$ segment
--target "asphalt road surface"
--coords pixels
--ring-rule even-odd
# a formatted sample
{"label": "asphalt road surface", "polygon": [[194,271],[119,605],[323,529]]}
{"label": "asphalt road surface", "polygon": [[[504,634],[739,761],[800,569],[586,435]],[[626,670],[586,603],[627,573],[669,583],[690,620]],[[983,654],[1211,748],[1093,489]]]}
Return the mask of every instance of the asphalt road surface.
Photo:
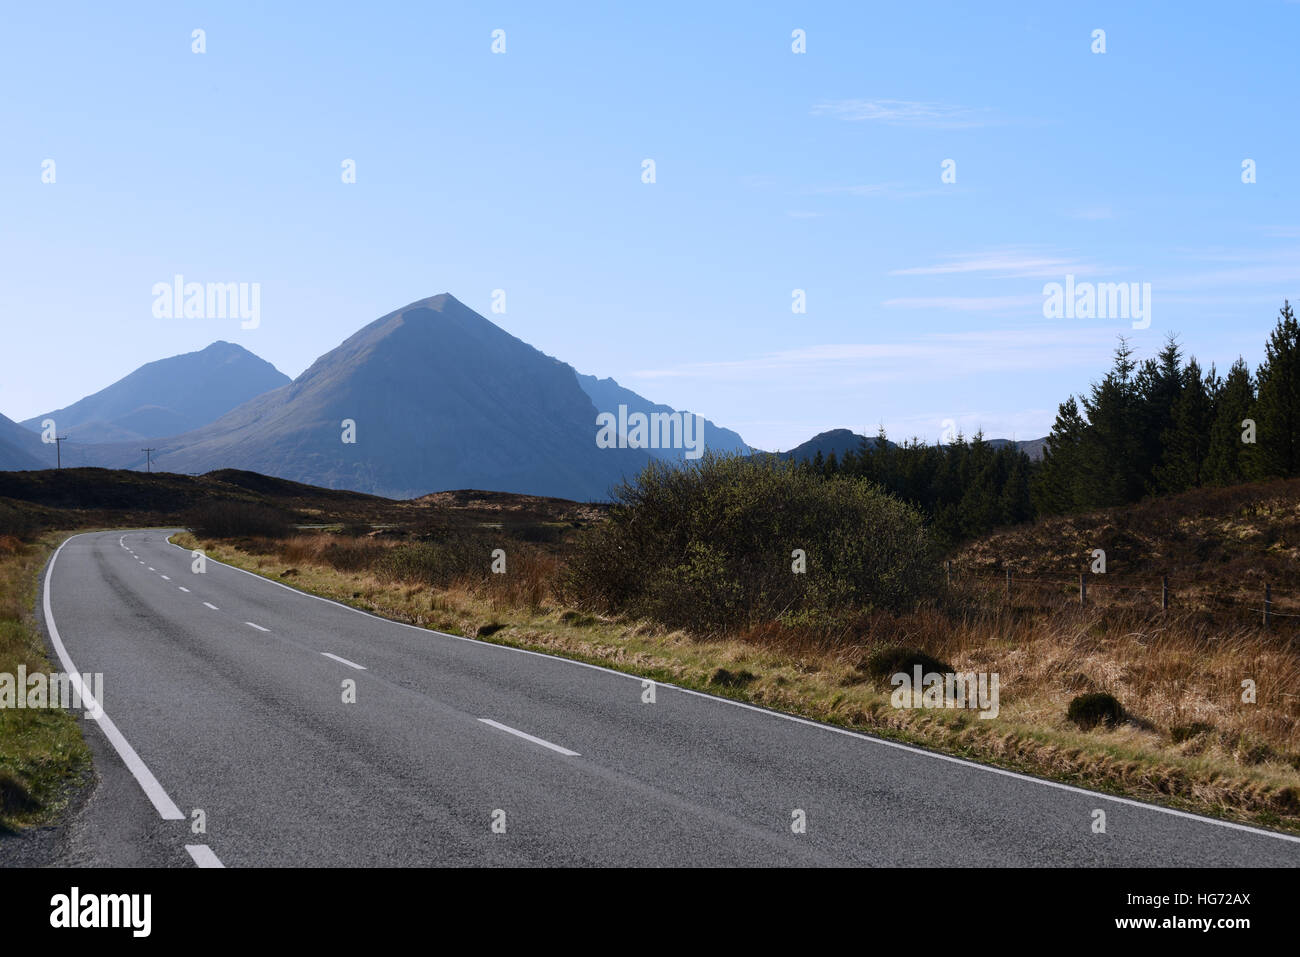
{"label": "asphalt road surface", "polygon": [[[65,542],[46,571],[43,600],[46,627],[64,670],[103,674],[103,719],[85,721],[100,783],[72,824],[62,863],[84,865],[254,866],[457,865],[864,865],[1240,866],[1300,864],[1298,840],[1006,772],[661,684],[648,704],[641,678],[389,622],[208,560],[205,574],[193,573],[190,553],[167,543],[168,530],[84,533]],[[1106,812],[1106,833],[1093,831],[1095,810]],[[345,702],[345,682],[355,682],[355,703]]]}

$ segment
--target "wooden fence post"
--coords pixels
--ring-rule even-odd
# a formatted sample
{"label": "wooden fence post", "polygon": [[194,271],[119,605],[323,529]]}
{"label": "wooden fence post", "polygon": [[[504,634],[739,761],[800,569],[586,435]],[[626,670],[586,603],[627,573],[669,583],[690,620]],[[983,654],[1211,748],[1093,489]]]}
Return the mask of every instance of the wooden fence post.
{"label": "wooden fence post", "polygon": [[1265,629],[1269,628],[1271,607],[1271,585],[1266,582],[1265,589],[1265,595],[1263,615],[1263,624]]}
{"label": "wooden fence post", "polygon": [[1086,573],[1080,573],[1079,580],[1079,588],[1080,602],[1081,606],[1086,605]]}
{"label": "wooden fence post", "polygon": [[1162,576],[1162,582],[1161,605],[1162,611],[1168,610],[1168,583],[1167,576]]}

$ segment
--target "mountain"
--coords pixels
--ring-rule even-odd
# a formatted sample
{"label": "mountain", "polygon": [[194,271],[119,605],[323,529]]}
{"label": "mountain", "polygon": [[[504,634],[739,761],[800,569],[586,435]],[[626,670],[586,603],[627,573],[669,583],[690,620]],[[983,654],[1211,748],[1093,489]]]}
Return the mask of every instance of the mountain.
{"label": "mountain", "polygon": [[44,419],[54,419],[60,433],[69,435],[79,443],[135,442],[142,439],[174,435],[200,428],[255,397],[288,383],[290,379],[269,363],[237,345],[220,340],[199,351],[150,362],[111,385],[67,407],[26,420],[21,425],[38,432]]}
{"label": "mountain", "polygon": [[1026,453],[1032,461],[1039,461],[1043,458],[1047,436],[1038,439],[1013,441],[1005,439],[994,439],[988,440],[991,446],[998,448],[1006,444],[1013,444],[1019,450]]}
{"label": "mountain", "polygon": [[864,437],[846,429],[833,429],[819,434],[788,451],[776,454],[783,459],[791,459],[796,461],[811,460],[820,452],[825,460],[833,452],[839,460],[850,450],[856,454],[860,449],[865,438],[869,448],[874,448],[879,440],[875,437]]}
{"label": "mountain", "polygon": [[[837,429],[821,433],[787,452],[777,453],[782,459],[813,460],[820,451],[824,459],[834,452],[838,460],[848,451],[858,452],[864,437],[846,429]],[[996,448],[1011,445],[1024,452],[1034,461],[1042,460],[1046,437],[1040,439],[1016,441],[998,438],[986,440],[991,447]],[[869,448],[874,448],[879,440],[874,437],[865,437]],[[891,448],[894,443],[886,441]]]}
{"label": "mountain", "polygon": [[51,468],[56,462],[54,445],[44,445],[37,435],[4,416],[0,414],[0,470],[22,470]]}
{"label": "mountain", "polygon": [[[595,376],[577,374],[578,383],[591,400],[598,412],[607,412],[618,416],[619,406],[625,406],[629,415],[637,411],[648,416],[654,412],[672,414],[678,412],[669,406],[655,403],[620,385],[612,378],[599,379]],[[736,432],[718,426],[707,419],[702,419],[704,448],[716,452],[748,454],[753,451]],[[648,449],[649,454],[658,458],[674,461],[684,461],[686,454],[686,448],[671,448],[667,449]]]}
{"label": "mountain", "polygon": [[[238,468],[317,485],[408,498],[442,490],[471,488],[588,500],[605,499],[614,483],[638,473],[650,460],[644,451],[597,447],[596,410],[571,367],[514,338],[446,293],[416,302],[374,321],[319,359],[295,381],[257,397],[202,428],[157,441],[156,470],[199,473],[222,468]],[[105,466],[135,465],[140,455],[123,445],[103,448]],[[355,423],[354,442],[345,442],[344,419]]]}

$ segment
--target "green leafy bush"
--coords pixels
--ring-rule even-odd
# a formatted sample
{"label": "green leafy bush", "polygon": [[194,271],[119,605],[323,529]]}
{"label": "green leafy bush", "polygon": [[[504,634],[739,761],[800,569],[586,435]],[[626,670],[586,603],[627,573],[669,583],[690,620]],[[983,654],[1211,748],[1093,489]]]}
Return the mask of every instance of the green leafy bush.
{"label": "green leafy bush", "polygon": [[[605,611],[633,613],[671,625],[705,629],[727,628],[811,612],[911,606],[938,587],[938,565],[918,512],[861,478],[843,476],[823,477],[774,458],[710,455],[684,466],[656,463],[614,491],[615,503],[606,520],[581,534],[560,585],[566,601]],[[805,572],[795,573],[796,551],[802,552]]]}

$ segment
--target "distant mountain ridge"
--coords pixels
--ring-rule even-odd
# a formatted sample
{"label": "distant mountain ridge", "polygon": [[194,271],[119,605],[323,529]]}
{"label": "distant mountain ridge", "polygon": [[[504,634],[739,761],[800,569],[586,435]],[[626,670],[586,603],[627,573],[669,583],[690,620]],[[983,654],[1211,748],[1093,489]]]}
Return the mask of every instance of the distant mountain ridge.
{"label": "distant mountain ridge", "polygon": [[[776,453],[779,458],[793,461],[813,460],[819,452],[825,459],[834,453],[838,459],[843,457],[845,453],[851,451],[857,453],[865,440],[869,447],[874,449],[878,442],[877,438],[859,435],[847,429],[833,429],[819,434],[788,451]],[[886,441],[890,447],[894,443]]]}
{"label": "distant mountain ridge", "polygon": [[[788,451],[776,453],[780,458],[798,461],[813,460],[819,452],[827,459],[833,452],[839,460],[848,450],[857,453],[865,440],[868,448],[876,449],[879,439],[875,436],[863,436],[846,429],[836,429],[821,433]],[[993,449],[1011,445],[1024,452],[1034,461],[1042,460],[1046,437],[1040,439],[1016,441],[999,438],[985,440]],[[886,440],[887,447],[897,447],[892,441]]]}
{"label": "distant mountain ridge", "polygon": [[56,461],[54,445],[46,445],[41,442],[39,436],[4,416],[0,414],[0,470],[22,470],[52,468]]}
{"label": "distant mountain ridge", "polygon": [[[156,447],[155,470],[197,474],[223,469],[240,469],[319,486],[407,499],[460,488],[603,501],[617,483],[635,476],[652,458],[679,462],[692,457],[685,448],[600,448],[597,415],[620,410],[662,418],[688,414],[649,400],[611,379],[586,375],[530,346],[445,293],[410,304],[367,324],[293,380],[239,345],[219,341],[199,351],[148,363],[112,385],[67,407],[17,424],[0,415],[0,470],[47,468],[54,464],[54,450],[37,436],[41,421],[51,417],[75,442],[64,450],[66,464],[138,469],[144,465],[143,443]],[[879,440],[834,428],[775,456],[797,460],[843,455]],[[723,453],[760,454],[737,433],[700,416],[706,448]],[[1044,439],[1014,443],[1033,458],[1041,458]],[[995,448],[1010,440],[992,439]]]}
{"label": "distant mountain ridge", "polygon": [[[572,368],[510,335],[446,293],[411,304],[377,319],[319,358],[298,379],[251,400],[202,428],[159,440],[155,468],[183,472],[203,472],[220,468],[238,468],[331,488],[343,488],[408,499],[440,490],[475,488],[586,500],[605,499],[616,482],[635,476],[650,460],[645,451],[597,448],[596,411]],[[117,447],[103,464],[123,466],[134,460],[129,448]]]}
{"label": "distant mountain ridge", "polygon": [[[620,405],[625,406],[629,413],[638,412],[648,415],[653,412],[673,414],[678,411],[666,405],[653,402],[622,386],[612,378],[599,379],[595,376],[577,374],[578,383],[590,398],[598,412],[616,414]],[[753,451],[736,432],[718,426],[706,418],[702,418],[704,446],[714,452],[747,454]],[[682,448],[670,449],[647,449],[648,453],[657,458],[673,461],[684,461],[687,449]]]}
{"label": "distant mountain ridge", "polygon": [[237,344],[217,341],[202,350],[149,362],[111,385],[64,408],[30,418],[20,423],[26,428],[40,432],[42,420],[53,419],[60,433],[72,436],[79,444],[125,442],[179,434],[202,427],[251,399],[288,383],[290,378],[265,361]]}

